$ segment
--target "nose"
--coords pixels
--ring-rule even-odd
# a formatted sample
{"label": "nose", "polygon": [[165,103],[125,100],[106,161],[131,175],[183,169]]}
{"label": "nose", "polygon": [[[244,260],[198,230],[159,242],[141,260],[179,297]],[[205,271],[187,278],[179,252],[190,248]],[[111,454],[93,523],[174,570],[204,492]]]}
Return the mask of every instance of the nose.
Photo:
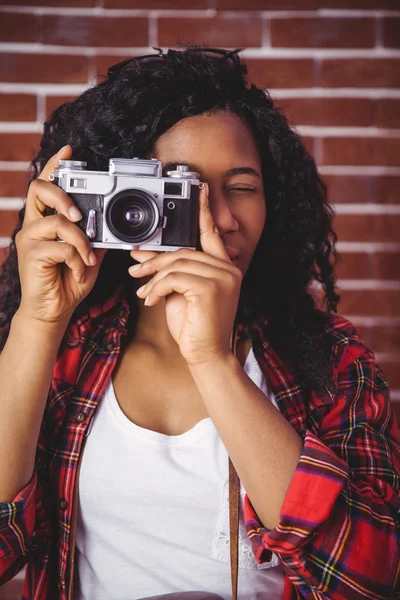
{"label": "nose", "polygon": [[239,224],[236,218],[232,212],[229,203],[221,192],[214,190],[211,185],[209,188],[209,202],[211,214],[221,236],[227,233],[237,231],[239,227]]}

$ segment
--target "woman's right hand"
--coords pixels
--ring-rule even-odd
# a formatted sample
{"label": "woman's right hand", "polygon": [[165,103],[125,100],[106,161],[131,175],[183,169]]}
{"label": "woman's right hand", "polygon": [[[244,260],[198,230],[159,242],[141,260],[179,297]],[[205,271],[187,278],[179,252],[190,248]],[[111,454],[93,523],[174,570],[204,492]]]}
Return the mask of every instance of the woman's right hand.
{"label": "woman's right hand", "polygon": [[[71,160],[72,152],[71,146],[66,146],[49,160],[38,178],[30,184],[26,201],[26,210],[22,228],[16,236],[16,242],[21,289],[21,302],[18,312],[26,317],[46,323],[62,324],[66,326],[76,307],[89,293],[93,287],[106,250],[102,249],[92,249],[89,239],[81,229],[73,223],[81,218],[80,213],[67,193],[55,184],[50,182],[48,178],[59,165],[59,160]],[[47,207],[57,210],[58,214],[44,216]],[[56,241],[57,236],[65,242]]]}

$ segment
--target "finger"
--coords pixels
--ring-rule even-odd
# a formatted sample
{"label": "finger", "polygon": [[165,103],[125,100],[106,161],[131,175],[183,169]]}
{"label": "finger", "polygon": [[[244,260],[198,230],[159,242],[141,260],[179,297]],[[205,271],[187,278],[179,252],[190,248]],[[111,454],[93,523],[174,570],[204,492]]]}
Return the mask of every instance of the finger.
{"label": "finger", "polygon": [[38,177],[38,178],[43,180],[48,181],[49,175],[53,174],[55,169],[59,168],[59,160],[68,160],[72,158],[72,147],[69,145],[65,145],[54,155],[52,156],[46,164]]}
{"label": "finger", "polygon": [[142,263],[149,260],[151,258],[159,256],[159,253],[155,252],[156,251],[136,250],[132,250],[130,253],[131,257],[135,259],[138,263]]}
{"label": "finger", "polygon": [[134,265],[129,268],[129,273],[133,276],[141,277],[153,274],[170,265],[175,264],[179,270],[179,265],[184,265],[186,261],[195,262],[212,265],[220,269],[226,270],[230,272],[236,272],[237,268],[231,261],[229,263],[222,259],[216,258],[203,252],[190,249],[184,249],[174,252],[157,253],[154,257],[149,258],[140,264]]}
{"label": "finger", "polygon": [[97,259],[96,255],[92,250],[88,237],[75,225],[70,222],[63,215],[59,214],[35,220],[24,229],[24,234],[27,238],[44,241],[49,240],[54,240],[59,238],[68,244],[75,246],[85,264],[92,266],[97,263]]}
{"label": "finger", "polygon": [[145,297],[149,295],[156,284],[162,279],[168,277],[170,273],[182,273],[194,275],[207,279],[217,281],[221,288],[227,289],[229,292],[233,292],[240,287],[241,281],[241,272],[235,268],[238,272],[237,274],[230,271],[219,268],[209,264],[195,261],[190,261],[186,259],[180,259],[162,269],[149,281],[136,292],[139,297]]}
{"label": "finger", "polygon": [[204,183],[203,189],[200,189],[199,200],[199,224],[200,242],[202,251],[228,262],[232,262],[225,249],[224,245],[221,238],[212,216],[209,204],[209,188],[207,183]]}
{"label": "finger", "polygon": [[61,188],[54,184],[39,179],[35,179],[30,185],[27,197],[24,223],[30,223],[36,218],[44,216],[47,207],[51,208],[62,214],[71,221],[75,222],[81,219],[82,215],[73,202],[69,195]]}
{"label": "finger", "polygon": [[147,296],[145,300],[145,305],[149,306],[157,304],[159,300],[173,293],[178,293],[182,295],[189,301],[197,297],[206,298],[211,292],[215,297],[218,292],[218,284],[214,280],[201,277],[191,274],[173,272],[156,283],[151,291]]}
{"label": "finger", "polygon": [[34,253],[34,258],[35,262],[40,262],[44,263],[44,267],[54,267],[54,265],[65,263],[71,270],[74,280],[78,283],[82,283],[85,281],[86,267],[76,248],[72,244],[53,242],[49,242],[45,244],[38,244],[31,248],[31,252]]}

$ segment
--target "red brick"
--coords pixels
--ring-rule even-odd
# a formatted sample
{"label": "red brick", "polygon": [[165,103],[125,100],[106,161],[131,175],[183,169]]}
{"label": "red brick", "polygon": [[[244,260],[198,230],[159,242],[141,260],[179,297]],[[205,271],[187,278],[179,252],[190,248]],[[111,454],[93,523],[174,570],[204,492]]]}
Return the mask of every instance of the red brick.
{"label": "red brick", "polygon": [[319,0],[319,8],[346,9],[358,9],[362,10],[369,9],[388,9],[399,10],[399,0]]}
{"label": "red brick", "polygon": [[37,105],[36,96],[31,94],[12,94],[0,93],[0,121],[36,121],[37,109]]}
{"label": "red brick", "polygon": [[377,99],[375,105],[375,116],[376,126],[380,127],[391,128],[400,128],[400,99]]}
{"label": "red brick", "polygon": [[[248,10],[307,10],[318,8],[319,0],[302,0],[301,3],[297,0],[248,0],[245,4],[245,9]],[[217,9],[222,10],[243,10],[243,0],[217,0]]]}
{"label": "red brick", "polygon": [[307,136],[302,136],[302,141],[308,153],[312,156],[314,156],[315,150],[315,142],[314,138]]}
{"label": "red brick", "polygon": [[385,18],[383,21],[383,45],[387,47],[391,47],[400,48],[400,18],[390,17],[392,18]]}
{"label": "red brick", "polygon": [[144,17],[126,17],[122,18],[81,16],[60,15],[42,16],[42,44],[56,44],[78,46],[148,46],[148,19]]}
{"label": "red brick", "polygon": [[60,54],[56,55],[13,53],[0,53],[0,81],[5,82],[44,83],[86,83],[88,80],[88,71],[87,58],[84,56]]}
{"label": "red brick", "polygon": [[28,171],[0,171],[0,197],[13,197],[22,198],[26,196],[28,182],[30,178]]}
{"label": "red brick", "polygon": [[[372,270],[372,279],[383,279],[400,280],[400,252],[379,252],[371,254]],[[399,233],[397,242],[400,238],[400,233]]]}
{"label": "red brick", "polygon": [[388,138],[372,137],[370,138],[326,138],[322,139],[323,165],[375,165],[400,166],[400,138]]}
{"label": "red brick", "polygon": [[328,187],[328,195],[331,202],[336,204],[341,202],[352,203],[361,202],[368,203],[395,204],[400,202],[400,177],[396,176],[366,176],[336,175],[323,175],[323,178]]}
{"label": "red brick", "polygon": [[29,7],[36,6],[44,7],[45,6],[50,7],[54,6],[61,7],[94,7],[96,4],[96,0],[5,0],[7,5],[20,6],[25,6]]}
{"label": "red brick", "polygon": [[363,325],[357,324],[356,328],[359,335],[363,342],[371,349],[372,345],[370,339],[370,327]]}
{"label": "red brick", "polygon": [[112,56],[106,55],[96,55],[95,58],[95,66],[97,81],[103,81],[106,77],[108,68],[125,60],[132,57],[132,55],[117,55],[119,56],[111,55]]}
{"label": "red brick", "polygon": [[45,110],[46,118],[48,118],[54,110],[64,103],[69,102],[77,98],[77,95],[70,95],[68,96],[47,96],[46,99]]}
{"label": "red brick", "polygon": [[41,136],[40,134],[28,133],[0,133],[0,161],[31,161],[39,148]]}
{"label": "red brick", "polygon": [[[5,260],[8,255],[8,248],[0,247],[0,267]],[[7,588],[5,587],[9,584],[6,584],[6,585],[2,587],[2,592],[3,594],[3,590]],[[20,600],[18,599],[22,596],[20,595],[18,596],[16,596],[16,600]]]}
{"label": "red brick", "polygon": [[337,276],[339,280],[346,279],[367,279],[371,277],[370,258],[369,254],[364,252],[354,253],[346,253],[341,253],[336,268]]}
{"label": "red brick", "polygon": [[249,72],[249,81],[253,82],[259,86],[269,89],[278,88],[301,88],[313,86],[313,80],[314,64],[311,59],[246,59]]}
{"label": "red brick", "polygon": [[400,59],[382,58],[370,59],[359,58],[349,59],[326,59],[322,60],[321,65],[320,86],[325,87],[382,87],[393,88],[400,87]]}
{"label": "red brick", "polygon": [[[10,237],[15,228],[18,222],[18,211],[4,210],[0,210],[0,237]],[[1,201],[0,204],[1,207]]]}
{"label": "red brick", "polygon": [[262,29],[261,20],[255,17],[248,16],[244,14],[242,19],[217,17],[209,18],[194,18],[160,17],[158,20],[158,44],[162,46],[177,47],[181,43],[188,42],[216,47],[259,47],[262,43]]}
{"label": "red brick", "polygon": [[393,356],[394,360],[389,362],[388,360],[382,361],[378,361],[378,364],[381,369],[386,380],[391,390],[400,389],[400,367],[399,369],[400,361],[400,357],[394,358]]}
{"label": "red brick", "polygon": [[340,290],[341,296],[341,300],[339,308],[339,312],[345,316],[375,316],[396,317],[400,317],[400,290],[389,290],[378,289],[374,290]]}
{"label": "red brick", "polygon": [[285,98],[277,101],[277,105],[282,107],[290,122],[294,125],[335,126],[368,126],[372,124],[372,109],[373,105],[371,100],[364,98],[360,99],[338,98]]}
{"label": "red brick", "polygon": [[322,48],[372,48],[375,44],[375,20],[370,18],[357,19],[333,18],[289,18],[285,19],[271,19],[271,45],[277,47],[289,47],[294,48],[299,47]]}
{"label": "red brick", "polygon": [[0,21],[0,41],[5,42],[18,42],[31,43],[39,41],[37,38],[37,33],[39,29],[39,25],[40,17],[30,14],[3,12],[2,11]]}
{"label": "red brick", "polygon": [[400,241],[400,215],[368,214],[335,214],[334,227],[339,237],[339,241],[379,242],[391,242],[395,243]]}
{"label": "red brick", "polygon": [[371,342],[371,346],[374,352],[380,352],[384,353],[395,352],[400,352],[400,325],[394,325],[392,324],[388,326],[378,325],[380,326],[374,326],[370,328]]}
{"label": "red brick", "polygon": [[130,9],[148,9],[146,10],[155,9],[183,9],[187,10],[196,9],[205,9],[212,8],[209,0],[190,0],[189,6],[187,0],[103,0],[103,7],[113,9],[119,8]]}

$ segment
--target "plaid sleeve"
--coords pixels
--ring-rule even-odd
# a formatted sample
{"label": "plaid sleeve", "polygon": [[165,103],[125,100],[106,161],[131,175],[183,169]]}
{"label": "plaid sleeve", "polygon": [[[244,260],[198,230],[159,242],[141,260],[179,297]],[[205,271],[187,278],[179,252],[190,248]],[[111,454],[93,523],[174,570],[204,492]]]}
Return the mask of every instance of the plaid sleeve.
{"label": "plaid sleeve", "polygon": [[30,540],[33,532],[36,514],[36,503],[35,499],[36,495],[37,477],[35,472],[32,479],[18,495],[10,503],[0,503],[0,585],[4,584],[23,568],[27,560]]}
{"label": "plaid sleeve", "polygon": [[390,404],[387,386],[371,351],[363,349],[363,354],[354,359],[350,346],[347,358],[337,374],[338,392],[333,403],[321,409],[318,436],[310,431],[305,432],[303,451],[283,502],[279,524],[271,531],[262,526],[247,496],[245,500],[245,514],[248,533],[252,541],[255,554],[259,562],[269,560],[271,550],[278,555],[288,576],[302,597],[315,600],[380,600],[395,598],[400,588],[400,523],[400,449],[398,431]]}

